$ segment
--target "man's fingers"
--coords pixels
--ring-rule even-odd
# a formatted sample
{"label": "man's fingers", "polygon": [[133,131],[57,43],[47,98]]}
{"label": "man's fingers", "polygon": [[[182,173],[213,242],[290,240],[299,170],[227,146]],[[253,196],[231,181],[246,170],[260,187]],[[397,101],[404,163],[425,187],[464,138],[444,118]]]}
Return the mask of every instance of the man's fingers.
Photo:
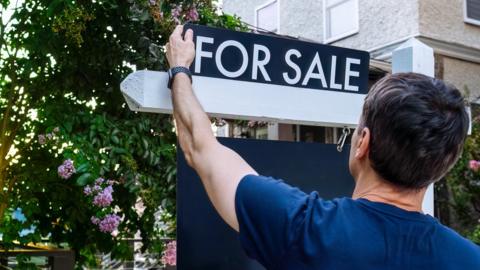
{"label": "man's fingers", "polygon": [[181,40],[181,36],[183,31],[183,25],[177,25],[171,36],[172,37],[176,39],[176,38],[180,38]]}
{"label": "man's fingers", "polygon": [[185,34],[185,39],[183,40],[188,41],[193,41],[193,31],[192,29],[188,29]]}

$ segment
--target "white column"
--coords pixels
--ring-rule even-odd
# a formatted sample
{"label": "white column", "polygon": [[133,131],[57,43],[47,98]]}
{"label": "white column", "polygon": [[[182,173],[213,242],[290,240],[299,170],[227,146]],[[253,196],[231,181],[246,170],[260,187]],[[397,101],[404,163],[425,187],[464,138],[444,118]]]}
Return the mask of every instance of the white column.
{"label": "white column", "polygon": [[272,122],[267,124],[269,125],[267,126],[268,130],[268,140],[278,140],[279,138],[279,127],[278,123]]}
{"label": "white column", "polygon": [[[414,72],[423,74],[431,77],[435,76],[434,56],[434,52],[432,48],[414,38],[411,38],[403,44],[393,51],[392,60],[392,73],[407,72]],[[424,213],[434,216],[434,189],[432,184],[427,189],[422,206]]]}

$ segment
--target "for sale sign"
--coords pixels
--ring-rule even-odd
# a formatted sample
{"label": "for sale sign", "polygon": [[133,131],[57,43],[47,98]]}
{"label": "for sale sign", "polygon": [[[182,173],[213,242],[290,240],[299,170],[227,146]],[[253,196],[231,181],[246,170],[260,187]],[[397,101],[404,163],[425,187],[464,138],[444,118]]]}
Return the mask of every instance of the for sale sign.
{"label": "for sale sign", "polygon": [[274,36],[261,35],[249,33],[243,33],[220,29],[190,25],[185,28],[192,28],[195,34],[196,52],[196,58],[192,68],[195,74],[209,77],[229,79],[289,86],[311,89],[327,90],[363,94],[367,93],[369,56],[367,52],[330,46]]}
{"label": "for sale sign", "polygon": [[[303,41],[278,36],[239,32],[196,25],[186,25],[185,30],[190,29],[194,30],[194,40],[196,48],[196,57],[190,68],[193,74],[193,88],[205,111],[212,116],[239,119],[248,119],[289,123],[331,126],[354,126],[358,121],[364,97],[368,90],[368,76],[369,56],[367,52]],[[140,111],[172,113],[170,91],[167,87],[168,77],[165,72],[147,71],[138,71],[129,75],[122,84],[121,88],[131,109]]]}

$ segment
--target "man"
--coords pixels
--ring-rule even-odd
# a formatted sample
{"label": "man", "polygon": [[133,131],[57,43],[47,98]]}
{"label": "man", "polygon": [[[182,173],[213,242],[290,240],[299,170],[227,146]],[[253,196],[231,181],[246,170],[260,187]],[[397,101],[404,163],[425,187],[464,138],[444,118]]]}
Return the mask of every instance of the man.
{"label": "man", "polygon": [[468,120],[461,94],[455,89],[439,80],[412,73],[387,76],[374,85],[366,98],[359,125],[353,135],[350,154],[349,167],[356,183],[352,198],[335,199],[330,201],[319,198],[317,193],[307,194],[280,181],[261,176],[235,152],[221,145],[213,135],[209,119],[194,95],[187,69],[194,59],[193,31],[189,29],[182,38],[183,26],[178,26],[172,34],[167,45],[167,57],[171,68],[178,67],[172,76],[172,97],[179,142],[187,161],[198,173],[211,201],[222,218],[234,229],[240,233],[240,241],[247,254],[261,263],[268,269],[455,269],[480,269],[480,248],[443,225],[432,217],[422,213],[421,205],[427,186],[441,179],[457,160],[461,152],[468,127]]}

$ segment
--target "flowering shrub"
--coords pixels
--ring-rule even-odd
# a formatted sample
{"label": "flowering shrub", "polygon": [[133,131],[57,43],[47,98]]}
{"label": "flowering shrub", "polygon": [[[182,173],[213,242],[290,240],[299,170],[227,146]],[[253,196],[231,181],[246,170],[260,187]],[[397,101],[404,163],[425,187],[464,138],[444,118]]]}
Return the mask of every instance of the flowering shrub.
{"label": "flowering shrub", "polygon": [[[135,69],[161,70],[167,67],[164,47],[175,24],[193,21],[200,24],[239,30],[245,29],[244,25],[235,17],[219,13],[209,0],[189,1],[146,0],[130,1],[50,1],[30,0],[26,1],[4,1],[0,3],[0,11],[5,12],[10,3],[17,3],[17,8],[11,9],[12,20],[0,20],[5,37],[0,44],[0,50],[7,52],[19,51],[0,64],[0,113],[2,122],[0,136],[0,249],[13,248],[16,243],[24,244],[45,241],[74,251],[78,268],[87,265],[95,266],[98,262],[95,255],[106,252],[116,259],[131,259],[133,250],[125,240],[141,235],[142,252],[160,253],[164,250],[163,238],[175,238],[176,141],[171,116],[131,112],[117,89],[120,81]],[[110,188],[107,180],[95,188],[97,176],[117,180]],[[13,209],[21,209],[25,222],[12,218]],[[161,223],[154,218],[160,208],[168,214],[160,215]],[[24,235],[18,233],[34,225],[35,229]],[[141,212],[132,207],[140,202],[144,205]],[[156,223],[166,224],[166,228],[156,229]],[[85,194],[86,185],[90,187],[90,195]]]}
{"label": "flowering shrub", "polygon": [[47,141],[50,141],[54,139],[56,135],[60,132],[60,128],[59,127],[55,127],[53,130],[53,132],[44,134],[40,134],[37,136],[38,140],[38,143],[41,145],[43,145],[47,143]]}
{"label": "flowering shrub", "polygon": [[[153,18],[158,22],[163,24],[167,24],[172,23],[176,25],[187,22],[196,22],[200,19],[200,15],[197,8],[204,6],[205,3],[201,1],[188,4],[184,3],[168,3],[163,1],[157,0],[149,0],[149,8]],[[165,14],[169,14],[171,16],[165,16]]]}
{"label": "flowering shrub", "polygon": [[64,179],[69,179],[76,171],[72,160],[68,159],[64,161],[62,165],[59,166],[57,170],[60,177]]}
{"label": "flowering shrub", "polygon": [[102,178],[96,178],[94,185],[86,185],[84,188],[84,193],[92,204],[95,209],[95,215],[90,218],[91,222],[98,227],[101,232],[113,234],[117,229],[121,221],[121,217],[114,213],[114,210],[111,206],[113,199],[112,195],[113,191],[113,186],[116,182],[112,180],[107,181]]}
{"label": "flowering shrub", "polygon": [[102,218],[92,217],[91,220],[93,224],[98,225],[99,228],[101,232],[107,232],[113,234],[114,231],[117,230],[118,226],[120,223],[121,219],[118,215],[114,214],[107,214]]}
{"label": "flowering shrub", "polygon": [[[439,206],[439,215],[442,222],[460,232],[465,236],[480,244],[480,122],[478,118],[473,120],[473,126],[472,135],[468,136],[464,148],[462,155],[458,162],[447,176],[447,184],[440,182],[436,185],[437,189],[436,202]],[[448,192],[439,192],[445,188]]]}
{"label": "flowering shrub", "polygon": [[176,266],[176,241],[172,241],[168,243],[167,242],[166,248],[162,254],[162,256],[161,261],[163,265],[167,265]]}
{"label": "flowering shrub", "polygon": [[474,160],[470,160],[469,163],[469,167],[472,171],[477,172],[480,168],[480,161]]}

